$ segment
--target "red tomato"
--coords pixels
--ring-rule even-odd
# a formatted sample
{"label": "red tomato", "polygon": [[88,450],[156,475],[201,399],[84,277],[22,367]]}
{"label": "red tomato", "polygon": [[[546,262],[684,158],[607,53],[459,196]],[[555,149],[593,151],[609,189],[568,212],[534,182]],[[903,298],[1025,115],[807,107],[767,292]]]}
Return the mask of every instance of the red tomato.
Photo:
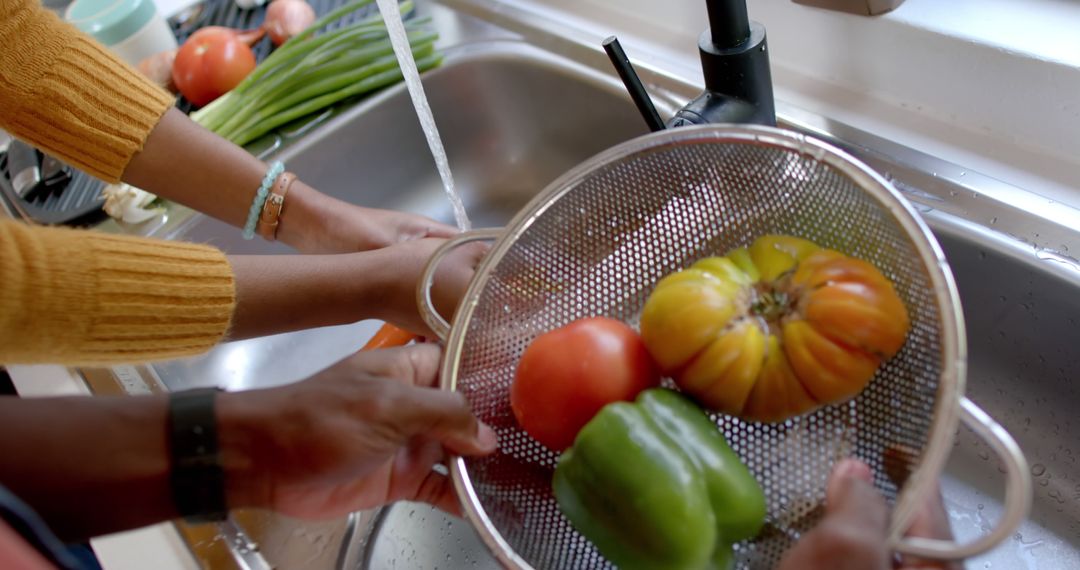
{"label": "red tomato", "polygon": [[631,401],[642,391],[659,384],[660,377],[656,366],[637,333],[624,323],[610,318],[596,317],[583,319],[539,336],[529,345],[518,364],[510,394],[511,407],[518,422],[529,435],[550,449],[560,451],[571,446],[578,432],[605,405],[618,401]]}
{"label": "red tomato", "polygon": [[240,39],[235,31],[227,28],[214,27],[200,30],[187,39],[178,52],[173,67],[173,80],[180,92],[192,103],[199,106],[205,105],[232,89],[244,79],[256,66],[255,56],[249,46]]}

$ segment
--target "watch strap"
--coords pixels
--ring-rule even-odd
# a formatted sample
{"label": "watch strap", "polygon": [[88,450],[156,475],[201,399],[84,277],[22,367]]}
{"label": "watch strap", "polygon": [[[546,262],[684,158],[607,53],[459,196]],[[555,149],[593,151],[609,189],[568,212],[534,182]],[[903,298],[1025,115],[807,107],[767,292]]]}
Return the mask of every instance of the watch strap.
{"label": "watch strap", "polygon": [[208,388],[171,393],[169,399],[169,447],[171,463],[170,482],[173,500],[178,513],[190,522],[200,523],[224,520],[227,515],[223,469],[220,460],[215,403],[219,388]]}

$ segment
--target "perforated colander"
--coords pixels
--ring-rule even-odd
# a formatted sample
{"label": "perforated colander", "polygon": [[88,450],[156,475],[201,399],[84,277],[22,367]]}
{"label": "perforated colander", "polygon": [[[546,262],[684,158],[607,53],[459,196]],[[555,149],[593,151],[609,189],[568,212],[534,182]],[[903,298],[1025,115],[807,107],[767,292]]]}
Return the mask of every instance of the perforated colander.
{"label": "perforated colander", "polygon": [[[479,418],[493,427],[499,436],[499,451],[486,458],[455,458],[449,467],[467,515],[499,561],[509,568],[608,568],[612,566],[562,517],[550,488],[557,455],[530,438],[516,423],[509,404],[509,390],[519,357],[534,337],[583,317],[607,315],[636,326],[644,303],[659,279],[702,258],[745,246],[763,234],[792,234],[873,263],[891,280],[910,312],[912,327],[903,350],[880,369],[867,389],[855,399],[777,424],[754,423],[716,414],[712,417],[764,489],[769,509],[765,530],[756,540],[736,546],[740,567],[771,568],[794,542],[820,518],[826,480],[834,462],[855,455],[874,468],[876,485],[892,504],[891,541],[897,551],[939,558],[962,558],[984,551],[1011,534],[1027,514],[1032,488],[1024,457],[1008,434],[962,395],[966,369],[965,337],[957,293],[942,251],[924,223],[886,180],[838,149],[795,133],[765,127],[703,126],[664,131],[629,141],[586,161],[548,186],[502,230],[471,231],[447,243],[431,261],[418,294],[422,307],[430,307],[429,284],[441,256],[460,243],[488,238],[497,242],[477,272],[451,326],[429,308],[425,317],[447,344],[441,379],[444,388],[463,392]],[[931,488],[951,446],[959,418],[985,438],[1000,454],[1009,474],[1005,514],[996,529],[970,545],[900,537]]]}

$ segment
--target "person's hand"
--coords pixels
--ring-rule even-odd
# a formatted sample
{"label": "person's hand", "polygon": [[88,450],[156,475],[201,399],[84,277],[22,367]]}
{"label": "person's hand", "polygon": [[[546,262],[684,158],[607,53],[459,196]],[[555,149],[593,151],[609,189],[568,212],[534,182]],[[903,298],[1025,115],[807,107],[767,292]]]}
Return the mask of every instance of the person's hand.
{"label": "person's hand", "polygon": [[[417,288],[422,274],[435,250],[446,241],[441,239],[421,239],[394,245],[379,251],[379,255],[385,255],[390,282],[385,305],[381,307],[384,312],[375,316],[410,331],[430,338],[434,334],[421,317],[416,298]],[[432,300],[439,314],[450,321],[470,282],[479,263],[489,250],[488,246],[478,243],[470,243],[457,248],[446,255],[440,263],[432,286]]]}
{"label": "person's hand", "polygon": [[282,214],[277,238],[304,253],[348,253],[374,250],[405,242],[427,238],[448,238],[459,232],[456,228],[413,213],[363,207],[351,204],[323,194],[297,181],[289,193]]}
{"label": "person's hand", "polygon": [[371,250],[409,241],[427,238],[448,238],[459,233],[457,228],[436,221],[413,213],[348,205],[341,209],[339,226],[335,232],[342,248],[353,247],[355,251]]}
{"label": "person's hand", "polygon": [[218,402],[219,431],[230,507],[256,507],[272,509],[286,515],[309,519],[330,518],[400,500],[424,501],[456,515],[461,511],[448,478],[432,470],[433,465],[444,461],[448,454],[479,455],[491,453],[497,445],[494,432],[475,418],[461,394],[434,388],[441,349],[428,343],[414,346],[358,353],[306,380],[285,387],[220,395]]}
{"label": "person's hand", "polygon": [[[826,491],[826,516],[816,527],[802,537],[781,562],[778,570],[891,570],[895,569],[914,570],[959,570],[955,563],[912,559],[894,560],[887,543],[888,510],[884,499],[873,486],[873,478],[869,467],[859,461],[847,459],[838,463],[830,477]],[[951,540],[951,532],[939,492],[935,492],[918,514],[907,535]]]}

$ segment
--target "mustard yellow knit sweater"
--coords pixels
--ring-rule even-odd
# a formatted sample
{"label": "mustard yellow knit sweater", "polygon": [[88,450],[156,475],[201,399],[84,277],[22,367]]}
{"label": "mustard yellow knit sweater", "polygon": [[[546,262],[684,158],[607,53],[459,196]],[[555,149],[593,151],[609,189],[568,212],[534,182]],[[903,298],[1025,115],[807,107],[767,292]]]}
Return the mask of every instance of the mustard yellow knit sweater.
{"label": "mustard yellow knit sweater", "polygon": [[[200,245],[107,235],[97,232],[28,226],[4,220],[0,224],[0,364],[53,363],[73,365],[141,362],[201,353],[217,343],[228,329],[235,301],[233,274],[226,258],[218,249]],[[117,181],[165,111],[173,104],[173,98],[89,38],[38,5],[38,0],[0,0],[0,75],[0,128],[70,164],[107,181]]]}

